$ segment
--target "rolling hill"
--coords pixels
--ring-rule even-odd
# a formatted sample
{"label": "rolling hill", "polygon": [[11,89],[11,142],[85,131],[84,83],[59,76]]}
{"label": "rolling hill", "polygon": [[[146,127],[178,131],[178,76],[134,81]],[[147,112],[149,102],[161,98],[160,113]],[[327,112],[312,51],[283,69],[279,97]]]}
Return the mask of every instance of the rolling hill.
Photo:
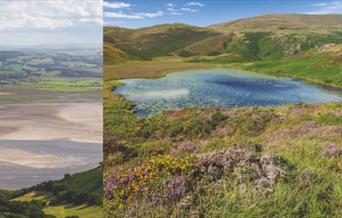
{"label": "rolling hill", "polygon": [[[148,60],[168,56],[175,56],[183,59],[187,62],[197,63],[224,64],[235,64],[247,69],[271,74],[291,76],[331,85],[338,86],[342,84],[340,80],[342,70],[340,45],[342,44],[342,15],[335,14],[323,15],[283,14],[270,14],[202,27],[198,27],[181,24],[166,24],[137,29],[131,29],[116,27],[104,27],[104,44],[106,72],[110,68],[108,66],[133,60]],[[315,62],[320,61],[319,66]]]}
{"label": "rolling hill", "polygon": [[6,191],[0,190],[0,217],[35,217],[39,218],[68,217],[81,217],[85,218],[89,217],[102,217],[102,201],[103,197],[102,184],[102,168],[100,167],[94,169],[72,175],[66,174],[63,179],[55,181],[48,181],[26,189],[11,191]]}
{"label": "rolling hill", "polygon": [[[116,27],[105,27],[104,32],[105,50],[106,64],[111,64],[120,62],[128,56],[132,59],[148,59],[163,56],[176,55],[188,57],[191,56],[213,56],[227,53],[231,53],[239,55],[245,60],[278,59],[284,57],[293,56],[303,51],[319,47],[328,43],[342,43],[342,15],[313,15],[291,14],[270,14],[261,16],[237,20],[235,21],[213,25],[206,27],[199,27],[182,24],[166,24],[136,29],[131,29]],[[109,45],[121,50],[119,51],[111,49]]]}
{"label": "rolling hill", "polygon": [[[147,116],[139,116],[134,102],[114,90],[124,84],[119,79],[142,78],[159,78],[170,72],[175,72],[187,69],[226,68],[240,68],[265,74],[298,78],[342,88],[342,15],[325,15],[271,14],[200,28],[210,34],[197,39],[191,34],[186,37],[186,43],[172,47],[169,41],[183,40],[183,35],[171,34],[169,29],[178,26],[194,30],[195,27],[178,24],[170,24],[132,30],[121,28],[105,28],[109,45],[129,54],[132,49],[143,51],[141,61],[124,60],[128,63],[110,64],[104,67],[104,210],[108,217],[342,217],[341,158],[342,102],[331,102],[315,104],[300,103],[273,107],[238,107],[234,108],[212,107],[185,107],[181,105],[179,109]],[[133,34],[143,35],[149,46],[136,45]],[[240,82],[233,81],[226,85],[232,88]],[[159,34],[146,34],[156,28]],[[263,92],[272,93],[268,86]],[[170,91],[165,85],[164,91]],[[274,90],[280,91],[278,85]]]}
{"label": "rolling hill", "polygon": [[105,56],[108,55],[109,50],[107,48],[109,43],[114,47],[120,49],[130,56],[139,59],[149,59],[154,57],[165,56],[169,55],[173,52],[199,41],[218,34],[217,32],[210,29],[182,24],[165,24],[137,29],[130,29],[115,27],[105,27],[104,32],[105,49],[106,49]]}
{"label": "rolling hill", "polygon": [[260,16],[255,17],[240,19],[235,21],[222,23],[209,26],[209,28],[213,29],[220,32],[244,32],[273,31],[280,31],[284,32],[294,30],[297,32],[302,30],[305,32],[309,30],[312,31],[322,32],[322,30],[342,29],[342,16],[337,14],[319,15],[292,14],[267,14]]}

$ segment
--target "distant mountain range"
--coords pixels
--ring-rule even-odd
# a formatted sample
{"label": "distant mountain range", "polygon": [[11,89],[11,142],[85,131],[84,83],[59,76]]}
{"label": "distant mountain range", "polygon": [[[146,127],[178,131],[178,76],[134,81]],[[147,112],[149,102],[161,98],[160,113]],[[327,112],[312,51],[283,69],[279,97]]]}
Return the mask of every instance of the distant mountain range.
{"label": "distant mountain range", "polygon": [[342,43],[342,15],[335,14],[325,15],[281,14],[270,14],[256,17],[241,19],[235,21],[217,24],[206,27],[200,27],[177,23],[173,24],[165,24],[136,29],[130,29],[118,27],[104,27],[104,58],[105,64],[113,64],[127,61],[128,60],[148,60],[156,57],[167,56],[180,56],[185,57],[229,55],[227,62],[237,62],[280,59],[286,57],[291,57],[313,49],[324,51],[324,48],[328,43],[330,47]]}

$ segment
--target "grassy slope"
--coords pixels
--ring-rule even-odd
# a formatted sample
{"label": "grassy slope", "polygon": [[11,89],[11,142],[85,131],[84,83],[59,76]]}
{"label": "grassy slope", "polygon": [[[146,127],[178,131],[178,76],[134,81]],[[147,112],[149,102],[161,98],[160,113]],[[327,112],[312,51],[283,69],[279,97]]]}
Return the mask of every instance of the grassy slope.
{"label": "grassy slope", "polygon": [[[102,207],[96,206],[92,206],[84,204],[80,205],[68,204],[58,204],[60,205],[44,207],[46,208],[43,209],[46,215],[53,215],[59,218],[63,218],[67,216],[77,215],[81,218],[99,218],[103,217],[103,211]],[[34,200],[45,202],[50,201],[54,199],[54,196],[47,192],[32,191],[20,196],[13,199],[12,201],[24,201],[28,202]]]}
{"label": "grassy slope", "polygon": [[[332,147],[342,150],[342,143],[340,135],[342,120],[342,103],[332,103],[317,105],[304,104],[271,108],[207,109],[190,109],[158,115],[146,119],[136,117],[131,110],[132,104],[118,95],[112,95],[109,90],[116,83],[106,83],[105,108],[105,156],[106,196],[105,206],[111,217],[136,217],[171,216],[238,217],[242,215],[246,217],[339,217],[342,213],[341,208],[342,204],[340,153],[326,154]],[[216,180],[209,179],[215,175],[215,169],[193,174],[199,166],[195,160],[203,155],[216,150],[225,151],[233,151],[237,149],[247,150],[254,149],[256,145],[260,146],[262,151],[254,155],[261,156],[274,153],[284,160],[287,176],[277,181],[275,186],[268,191],[255,189],[255,173],[253,169],[236,167],[234,171],[226,171]],[[173,181],[180,188],[174,196],[168,188]],[[243,180],[243,189],[236,188],[242,183],[237,178],[251,178]],[[147,169],[152,170],[144,176],[139,176]],[[120,183],[126,178],[131,178],[131,182]],[[185,186],[180,178],[186,177]],[[115,189],[109,184],[119,184]],[[169,193],[168,197],[163,194]]]}
{"label": "grassy slope", "polygon": [[[341,86],[340,76],[341,70],[341,53],[325,52],[325,55],[317,51],[321,48],[331,43],[342,44],[342,34],[341,15],[306,15],[290,14],[288,15],[267,15],[234,21],[229,23],[218,24],[205,28],[194,27],[181,24],[166,24],[134,30],[121,28],[105,27],[105,48],[109,44],[129,52],[133,50],[146,58],[156,57],[174,54],[185,57],[192,57],[192,63],[221,64],[259,62],[245,68],[252,70],[279,75],[284,75],[302,78],[313,81],[336,86]],[[153,71],[158,67],[160,72],[171,67],[173,61],[166,63],[158,62],[147,62],[145,66],[139,63],[129,63],[132,67],[126,72],[120,72],[121,65],[116,63],[123,62],[120,58],[113,57],[114,53],[109,52],[106,56],[113,62],[115,58],[115,64],[110,63],[105,66],[104,73],[112,75],[113,79],[121,78],[140,77],[147,75],[149,70]],[[178,67],[172,67],[176,70],[187,69],[181,61],[177,62]],[[141,74],[135,66],[142,66]],[[151,72],[151,77],[156,77]]]}
{"label": "grassy slope", "polygon": [[310,31],[324,32],[328,27],[332,29],[342,27],[342,16],[338,14],[326,15],[315,15],[293,14],[269,14],[260,16],[242,19],[231,22],[222,23],[210,26],[214,30],[222,32],[257,32],[272,31],[291,32],[292,30],[299,33]]}
{"label": "grassy slope", "polygon": [[[66,204],[59,204],[61,205],[53,206],[48,206],[43,209],[46,215],[53,215],[59,218],[63,218],[67,216],[77,215],[81,218],[99,218],[103,217],[103,211],[101,207],[97,206],[91,206],[84,204],[80,205]],[[53,195],[47,192],[40,192],[32,191],[16,198],[12,200],[15,201],[24,201],[28,202],[34,200],[45,202],[50,201],[54,199]]]}
{"label": "grassy slope", "polygon": [[[166,63],[158,59],[151,62],[134,62],[105,67],[104,123],[105,133],[105,207],[110,217],[153,217],[157,216],[172,217],[336,217],[342,216],[341,149],[342,103],[329,103],[317,105],[302,104],[269,108],[209,109],[200,109],[192,108],[161,114],[148,118],[137,117],[132,110],[133,103],[127,101],[121,96],[111,92],[112,88],[121,85],[112,79],[140,77],[159,77],[183,64],[181,61]],[[280,16],[281,26],[277,17],[266,17],[272,24],[268,30],[263,27],[265,21],[250,24],[258,32],[249,34],[246,41],[253,42],[247,45],[243,33],[227,48],[223,48],[230,53],[218,56],[190,58],[185,59],[196,65],[203,62],[209,67],[224,66],[228,63],[234,63],[248,69],[279,75],[289,75],[340,86],[341,69],[339,54],[328,52],[319,53],[310,51],[311,47],[299,37],[294,39],[289,47],[273,40],[264,30],[277,32],[278,36],[291,33],[303,33],[299,30],[309,26],[313,34],[329,34],[331,30],[324,29],[318,24],[340,27],[339,16],[314,17],[312,22],[310,16],[295,16],[294,22],[289,22],[288,17]],[[249,165],[250,161],[257,165],[263,164],[258,159],[275,153],[281,162],[275,165],[286,172],[284,177],[276,177],[274,183],[265,189],[256,186],[260,173]],[[252,160],[243,160],[232,169],[226,170],[218,153],[236,152],[241,150],[257,158]],[[213,42],[209,38],[185,47],[202,54],[203,42]],[[341,39],[336,37],[313,35],[319,44]],[[299,50],[288,56],[287,52],[299,44],[303,44]],[[212,168],[203,168],[199,161],[203,157]],[[223,43],[219,41],[214,46],[222,51]],[[241,29],[241,23],[237,21],[232,28]],[[237,160],[233,156],[228,156],[228,162]],[[246,23],[242,23],[247,29]]]}
{"label": "grassy slope", "polygon": [[175,71],[180,71],[190,69],[201,69],[210,68],[215,66],[214,64],[206,63],[188,63],[183,61],[183,59],[177,58],[168,58],[166,59],[159,59],[151,61],[132,61],[125,63],[113,65],[108,65],[104,66],[104,79],[107,80],[128,79],[131,78],[155,78],[163,76],[168,72]]}
{"label": "grassy slope", "polygon": [[111,45],[120,49],[129,55],[144,59],[149,59],[153,57],[170,55],[173,52],[193,43],[218,34],[214,31],[203,28],[181,24],[167,24],[163,25],[160,25],[132,30],[130,29],[105,27],[104,32],[104,39],[105,45],[111,44]]}
{"label": "grassy slope", "polygon": [[250,65],[243,66],[244,69],[280,76],[287,76],[299,78],[304,79],[317,83],[321,83],[339,87],[342,87],[342,64],[341,60],[342,56],[331,55],[326,53],[327,54],[318,54],[307,56],[305,55],[289,59],[257,62]]}
{"label": "grassy slope", "polygon": [[[73,191],[79,193],[86,193],[90,195],[97,195],[100,202],[102,198],[102,171],[100,167],[95,169],[84,172],[73,174],[69,179],[65,180],[56,181],[54,185],[61,187],[66,191]],[[95,217],[103,217],[102,211],[102,207],[97,205],[79,204],[74,204],[63,202],[52,204],[44,208],[44,213],[53,215],[57,217],[62,217],[74,215],[78,215],[80,218]],[[56,195],[52,194],[52,190],[47,190],[41,184],[34,187],[28,189],[23,194],[12,199],[12,201],[28,201],[37,200],[43,202],[51,201],[50,202],[56,201]]]}
{"label": "grassy slope", "polygon": [[45,208],[44,211],[46,214],[53,215],[59,218],[63,218],[67,216],[77,216],[81,218],[102,218],[103,216],[103,209],[100,207],[84,205],[63,205],[59,206],[53,206]]}
{"label": "grassy slope", "polygon": [[114,64],[118,63],[125,62],[131,58],[123,51],[119,49],[114,47],[109,43],[104,43],[103,47],[104,59],[104,63],[105,65]]}

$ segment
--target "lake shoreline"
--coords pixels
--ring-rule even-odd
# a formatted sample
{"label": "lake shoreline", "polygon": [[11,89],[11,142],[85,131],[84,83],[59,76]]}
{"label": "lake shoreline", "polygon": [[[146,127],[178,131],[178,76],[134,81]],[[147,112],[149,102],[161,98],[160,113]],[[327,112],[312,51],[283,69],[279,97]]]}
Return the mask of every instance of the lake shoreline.
{"label": "lake shoreline", "polygon": [[[153,75],[142,75],[127,78],[125,77],[119,77],[114,79],[106,78],[104,75],[104,80],[107,81],[116,81],[126,79],[157,79],[165,77],[166,75],[170,73],[180,72],[191,70],[202,70],[206,69],[223,68],[238,69],[243,70],[254,73],[273,76],[281,78],[283,77],[287,78],[298,79],[302,80],[308,83],[308,84],[319,85],[323,87],[332,88],[342,90],[342,86],[340,86],[324,82],[319,80],[315,80],[305,77],[300,77],[290,74],[285,74],[277,75],[272,73],[268,73],[261,71],[250,70],[246,69],[240,64],[217,64],[207,63],[204,66],[200,66],[203,64],[199,64],[195,67],[192,65],[190,65],[184,69],[180,71],[178,71],[174,69],[167,69],[163,71],[159,72],[153,72]],[[124,71],[128,64],[124,64],[121,66],[123,70],[120,71]],[[183,63],[190,63],[188,62],[180,62]],[[147,63],[143,63],[147,65],[149,64]],[[152,65],[156,63],[150,63]],[[108,72],[109,75],[112,72]],[[141,64],[140,61],[139,64]],[[111,66],[113,65],[108,65]]]}
{"label": "lake shoreline", "polygon": [[[170,111],[188,107],[203,108],[221,107],[225,108],[240,107],[272,107],[280,105],[296,104],[301,103],[317,103],[331,101],[340,101],[341,92],[337,89],[323,87],[315,84],[307,84],[305,81],[288,77],[281,77],[272,75],[262,74],[242,69],[220,67],[215,69],[205,70],[190,70],[168,73],[163,77],[151,79],[128,79],[112,81],[112,92],[121,95],[127,100],[131,102],[134,106],[135,113],[142,116],[163,111]],[[229,99],[225,98],[229,95]],[[203,99],[206,94],[207,97]]]}

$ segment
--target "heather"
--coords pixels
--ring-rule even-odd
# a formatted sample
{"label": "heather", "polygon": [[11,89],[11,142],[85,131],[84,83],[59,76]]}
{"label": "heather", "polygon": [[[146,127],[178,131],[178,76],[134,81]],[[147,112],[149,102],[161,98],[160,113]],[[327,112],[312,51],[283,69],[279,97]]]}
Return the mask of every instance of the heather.
{"label": "heather", "polygon": [[107,81],[105,96],[105,130],[104,145],[105,157],[104,166],[105,206],[108,217],[282,217],[340,217],[342,204],[341,161],[341,143],[342,128],[340,122],[342,111],[342,103],[302,104],[274,107],[249,107],[225,109],[221,108],[188,108],[160,113],[147,117],[135,116],[134,105],[119,94],[113,94],[110,90],[121,84]]}

